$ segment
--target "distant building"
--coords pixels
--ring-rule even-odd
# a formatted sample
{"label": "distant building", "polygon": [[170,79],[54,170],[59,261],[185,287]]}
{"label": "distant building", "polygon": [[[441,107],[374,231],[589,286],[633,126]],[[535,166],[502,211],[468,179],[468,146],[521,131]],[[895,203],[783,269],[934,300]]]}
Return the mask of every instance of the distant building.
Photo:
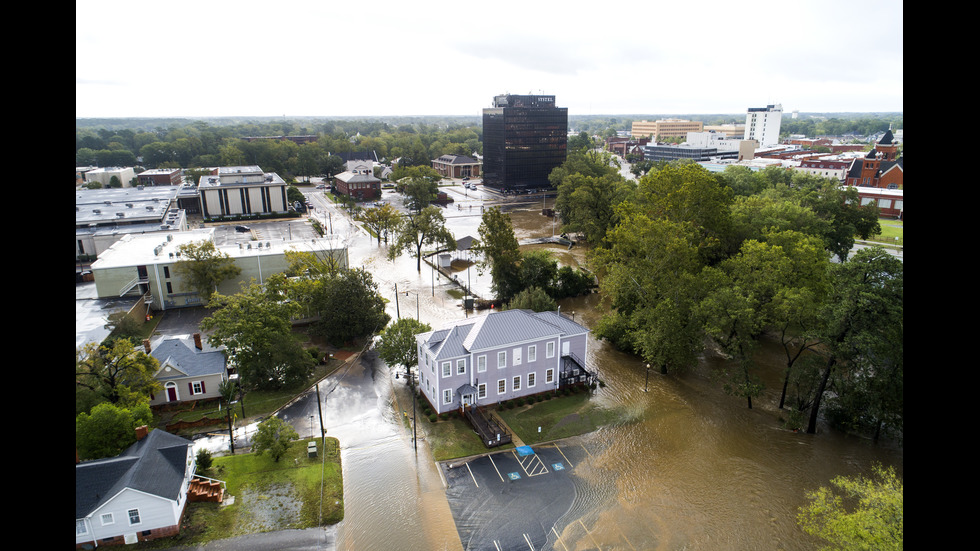
{"label": "distant building", "polygon": [[145,186],[178,186],[183,183],[182,170],[178,168],[167,168],[163,169],[153,169],[142,172],[137,175],[138,184]]}
{"label": "distant building", "polygon": [[373,175],[373,161],[367,160],[351,160],[346,162],[346,170],[334,177],[334,187],[337,193],[350,196],[359,201],[379,198],[381,194],[381,180]]}
{"label": "distant building", "polygon": [[757,140],[762,148],[769,147],[778,143],[781,123],[782,107],[780,104],[772,104],[762,108],[749,108],[747,112],[744,135],[745,140]]}
{"label": "distant building", "polygon": [[230,217],[232,218],[288,212],[289,205],[286,196],[286,183],[277,173],[264,173],[260,166],[244,166],[218,167],[211,175],[201,176],[198,187],[203,215],[205,219]]}
{"label": "distant building", "polygon": [[550,187],[548,176],[554,168],[559,166],[566,160],[567,146],[568,109],[556,107],[554,95],[501,95],[494,98],[493,107],[483,110],[483,180],[485,185],[507,191],[512,191]]}
{"label": "distant building", "polygon": [[121,187],[131,187],[132,182],[136,176],[134,169],[131,167],[107,167],[103,168],[95,168],[84,173],[84,178],[87,183],[99,183],[105,188],[109,187],[114,176],[118,179]]}
{"label": "distant building", "polygon": [[652,144],[642,147],[644,161],[663,161],[688,160],[696,162],[703,162],[716,161],[728,159],[737,160],[741,158],[741,152],[737,149],[732,149],[721,150],[716,147],[697,147],[684,144],[678,145],[669,145]]}
{"label": "distant building", "polygon": [[634,138],[648,138],[655,142],[669,138],[685,138],[689,132],[703,132],[703,122],[670,118],[672,119],[662,119],[655,121],[633,121],[630,135]]}
{"label": "distant building", "polygon": [[432,166],[442,177],[451,178],[478,177],[481,173],[481,162],[468,156],[458,155],[443,155],[432,161]]}

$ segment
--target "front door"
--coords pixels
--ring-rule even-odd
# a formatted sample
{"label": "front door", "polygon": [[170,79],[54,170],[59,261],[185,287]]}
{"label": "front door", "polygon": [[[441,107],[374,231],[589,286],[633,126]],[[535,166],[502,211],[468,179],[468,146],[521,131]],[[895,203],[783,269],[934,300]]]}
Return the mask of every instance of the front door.
{"label": "front door", "polygon": [[177,401],[176,387],[172,384],[167,386],[167,391],[168,401],[173,402]]}

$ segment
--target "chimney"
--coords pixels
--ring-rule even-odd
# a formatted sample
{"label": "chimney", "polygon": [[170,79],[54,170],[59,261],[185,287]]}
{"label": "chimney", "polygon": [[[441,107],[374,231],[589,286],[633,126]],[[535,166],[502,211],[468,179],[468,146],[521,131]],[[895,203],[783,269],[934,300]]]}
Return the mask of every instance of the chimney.
{"label": "chimney", "polygon": [[203,350],[201,335],[200,333],[194,333],[193,338],[194,336],[194,342],[197,349],[202,350]]}
{"label": "chimney", "polygon": [[149,354],[151,353],[151,349],[150,340],[148,339],[143,339],[143,346],[146,353]]}
{"label": "chimney", "polygon": [[141,440],[148,435],[148,429],[147,425],[143,425],[135,428],[137,441]]}

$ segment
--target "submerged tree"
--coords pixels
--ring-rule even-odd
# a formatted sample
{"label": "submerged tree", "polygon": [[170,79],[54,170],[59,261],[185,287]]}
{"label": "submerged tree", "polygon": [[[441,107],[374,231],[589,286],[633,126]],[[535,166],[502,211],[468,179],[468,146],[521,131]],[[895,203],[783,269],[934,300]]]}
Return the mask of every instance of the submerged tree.
{"label": "submerged tree", "polygon": [[898,478],[893,467],[873,465],[873,477],[836,477],[831,481],[833,488],[823,487],[807,493],[808,504],[800,508],[797,519],[798,523],[806,533],[819,537],[829,543],[824,550],[862,550],[873,551],[902,550],[904,543],[903,481]]}

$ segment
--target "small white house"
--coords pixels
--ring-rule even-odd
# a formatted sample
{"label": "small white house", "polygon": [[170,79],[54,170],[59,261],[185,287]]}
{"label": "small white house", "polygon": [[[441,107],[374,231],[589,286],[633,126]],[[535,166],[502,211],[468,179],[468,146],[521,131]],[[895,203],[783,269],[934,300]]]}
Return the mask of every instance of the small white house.
{"label": "small white house", "polygon": [[138,440],[117,457],[76,463],[76,548],[93,548],[103,545],[124,543],[128,544],[174,535],[178,533],[196,465],[192,441],[158,429],[147,433],[142,426],[143,432],[138,431]]}

